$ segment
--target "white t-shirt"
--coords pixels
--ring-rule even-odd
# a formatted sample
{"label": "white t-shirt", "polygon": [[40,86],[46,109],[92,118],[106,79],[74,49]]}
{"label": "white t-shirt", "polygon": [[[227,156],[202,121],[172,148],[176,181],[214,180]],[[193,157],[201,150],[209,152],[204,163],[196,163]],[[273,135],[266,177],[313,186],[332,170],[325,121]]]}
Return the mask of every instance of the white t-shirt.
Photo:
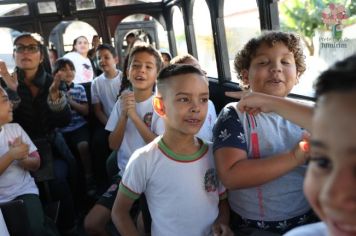
{"label": "white t-shirt", "polygon": [[286,236],[328,236],[328,233],[326,224],[323,222],[317,222],[319,223],[315,223],[302,226],[295,228],[283,235]]}
{"label": "white t-shirt", "polygon": [[75,69],[75,77],[73,81],[73,83],[84,83],[91,82],[93,79],[94,73],[90,59],[84,57],[80,54],[76,52],[70,52],[66,54],[63,57],[68,59],[72,61],[74,65]]}
{"label": "white t-shirt", "polygon": [[204,140],[208,141],[212,141],[212,136],[213,136],[212,132],[214,124],[217,118],[215,107],[212,101],[210,99],[208,102],[208,108],[207,115],[203,124],[196,136]]}
{"label": "white t-shirt", "polygon": [[117,100],[117,97],[119,93],[122,79],[122,73],[120,70],[116,77],[109,79],[105,77],[104,73],[97,77],[92,81],[91,88],[91,100],[92,104],[102,103],[103,109],[107,117],[109,117],[112,110]]}
{"label": "white t-shirt", "polygon": [[[143,139],[136,127],[130,118],[128,118],[125,129],[125,133],[120,147],[117,154],[118,166],[120,170],[120,175],[122,176],[124,172],[127,163],[130,157],[135,150],[142,147],[146,145],[146,143]],[[162,119],[154,112],[152,103],[153,95],[150,98],[142,102],[136,104],[136,111],[140,118],[145,122],[148,127],[150,127],[151,131],[158,135],[162,134],[164,131],[164,123]],[[115,105],[113,109],[106,125],[105,129],[111,132],[114,131],[117,125],[121,112],[120,100],[118,100]]]}
{"label": "white t-shirt", "polygon": [[151,234],[157,236],[176,236],[187,235],[191,236],[212,235],[212,226],[218,215],[219,211],[218,206],[220,198],[224,198],[225,193],[225,189],[218,179],[215,167],[211,144],[204,143],[198,152],[191,155],[179,155],[172,152],[163,142],[161,135],[152,142],[136,151],[130,159],[120,185],[120,191],[127,196],[133,199],[137,199],[141,193],[145,193],[148,205],[152,218],[152,230]]}
{"label": "white t-shirt", "polygon": [[[38,194],[38,190],[36,184],[31,176],[29,171],[25,170],[19,166],[17,159],[10,164],[10,165],[2,174],[0,177],[0,202],[5,202],[10,201],[21,195],[28,194]],[[2,126],[0,133],[0,159],[9,149],[9,142],[13,142],[17,137],[21,137],[24,143],[29,144],[29,154],[37,150],[37,149],[27,134],[22,128],[21,126],[16,123],[10,123]]]}

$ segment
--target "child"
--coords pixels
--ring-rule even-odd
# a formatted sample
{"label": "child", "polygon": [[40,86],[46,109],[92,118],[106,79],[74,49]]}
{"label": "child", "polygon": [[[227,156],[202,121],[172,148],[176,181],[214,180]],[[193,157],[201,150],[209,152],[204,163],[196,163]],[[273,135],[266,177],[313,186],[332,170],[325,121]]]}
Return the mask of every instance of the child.
{"label": "child", "polygon": [[102,74],[94,79],[91,86],[92,103],[94,107],[94,112],[96,117],[99,122],[96,122],[93,135],[92,143],[97,144],[92,148],[93,158],[97,176],[99,180],[106,180],[107,178],[105,167],[105,160],[109,155],[111,151],[109,147],[108,139],[110,132],[105,130],[105,126],[116,102],[117,101],[122,80],[122,72],[115,67],[118,62],[118,57],[115,48],[108,44],[103,44],[98,46],[96,53],[100,68],[103,72]]}
{"label": "child", "polygon": [[0,203],[7,202],[16,199],[23,199],[27,213],[30,229],[33,235],[56,235],[48,227],[45,220],[45,217],[40,200],[38,195],[39,193],[33,178],[32,178],[29,171],[36,171],[40,166],[40,158],[36,148],[24,130],[16,123],[8,123],[12,121],[12,105],[4,89],[0,86]]}
{"label": "child", "polygon": [[[309,206],[303,194],[303,182],[305,170],[304,163],[307,157],[297,145],[303,136],[303,129],[275,114],[260,114],[255,116],[247,114],[235,109],[236,103],[230,103],[224,108],[219,116],[213,131],[214,141],[214,154],[218,172],[223,184],[229,189],[229,200],[232,211],[232,226],[235,231],[254,231],[263,230],[280,234],[300,224],[305,223],[312,214]],[[236,70],[240,77],[244,87],[249,87],[251,91],[282,97],[286,97],[297,82],[299,77],[305,70],[304,58],[301,45],[298,37],[291,33],[273,32],[267,32],[257,38],[251,39],[237,55],[234,62]]]}
{"label": "child", "polygon": [[68,126],[59,129],[63,135],[68,145],[77,149],[82,163],[84,168],[86,180],[87,187],[87,191],[88,195],[93,195],[95,192],[95,188],[93,180],[92,171],[91,158],[89,148],[89,131],[87,123],[83,116],[88,115],[88,106],[86,94],[84,87],[80,84],[73,83],[75,75],[75,69],[73,63],[69,59],[63,58],[59,58],[55,63],[53,70],[53,75],[54,79],[59,78],[64,81],[67,87],[67,99],[69,104],[70,104],[72,116],[70,124]]}
{"label": "child", "polygon": [[310,150],[306,150],[310,153],[309,165],[304,183],[304,192],[314,210],[324,222],[299,227],[287,233],[288,236],[309,235],[333,236],[340,235],[355,235],[356,215],[356,180],[353,173],[356,165],[356,156],[348,150],[356,150],[356,130],[353,124],[356,117],[356,80],[355,76],[356,70],[356,54],[338,63],[320,75],[316,83],[316,94],[317,100],[315,108],[309,107],[289,100],[257,93],[242,94],[233,92],[227,95],[237,98],[241,98],[238,109],[245,110],[251,110],[267,112],[275,112],[297,123],[311,131]]}
{"label": "child", "polygon": [[227,235],[231,232],[228,227],[228,207],[224,187],[217,181],[211,146],[195,136],[201,127],[207,112],[209,95],[208,84],[203,73],[195,67],[190,65],[170,65],[160,72],[157,83],[157,94],[154,99],[154,109],[163,118],[165,125],[165,133],[149,144],[135,152],[130,159],[121,183],[112,213],[113,220],[122,235],[139,235],[130,217],[129,212],[134,200],[138,198],[141,193],[145,193],[152,218],[152,235],[211,235],[213,231],[219,235]]}
{"label": "child", "polygon": [[110,45],[106,44],[98,45],[97,52],[97,56],[99,63],[100,68],[103,72],[102,74],[94,79],[91,86],[92,102],[94,106],[94,111],[97,118],[101,123],[105,126],[112,110],[117,100],[118,95],[121,84],[122,74],[117,68],[116,70],[116,65],[118,62],[118,57],[115,49]]}
{"label": "child", "polygon": [[133,48],[130,53],[128,63],[128,79],[131,85],[121,95],[114,107],[105,128],[110,131],[109,140],[110,149],[118,150],[117,157],[117,161],[120,172],[117,179],[102,196],[86,217],[85,222],[85,226],[86,230],[89,235],[107,235],[105,228],[111,217],[111,211],[116,195],[120,178],[124,172],[127,163],[132,153],[137,149],[152,141],[158,134],[163,133],[164,128],[163,123],[153,111],[152,101],[153,99],[153,89],[158,72],[162,65],[162,60],[159,52],[151,46],[145,45],[140,45]]}
{"label": "child", "polygon": [[[198,137],[204,140],[211,141],[212,141],[212,132],[213,126],[217,118],[216,113],[215,107],[212,101],[209,98],[208,105],[208,111],[203,125],[197,134],[197,138]],[[185,54],[183,55],[174,57],[171,61],[171,64],[187,64],[192,65],[201,70],[205,74],[207,73],[203,70],[202,70],[200,65],[197,59],[191,55],[189,54]]]}

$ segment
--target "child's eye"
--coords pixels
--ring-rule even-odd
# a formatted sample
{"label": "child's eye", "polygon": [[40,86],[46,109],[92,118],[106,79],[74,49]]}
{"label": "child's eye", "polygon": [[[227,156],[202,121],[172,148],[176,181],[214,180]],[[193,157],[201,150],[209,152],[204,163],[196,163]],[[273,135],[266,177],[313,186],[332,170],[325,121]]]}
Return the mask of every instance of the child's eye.
{"label": "child's eye", "polygon": [[178,98],[178,101],[181,102],[187,102],[190,100],[187,98]]}
{"label": "child's eye", "polygon": [[261,65],[267,65],[268,63],[268,61],[259,61],[258,64]]}
{"label": "child's eye", "polygon": [[325,169],[330,169],[332,164],[330,160],[326,157],[321,156],[317,156],[315,157],[311,156],[309,160],[311,163],[315,163],[316,164],[318,168]]}
{"label": "child's eye", "polygon": [[203,98],[200,100],[204,103],[207,103],[209,99],[207,98]]}
{"label": "child's eye", "polygon": [[283,62],[282,60],[282,64],[288,65],[291,64],[289,61],[284,60]]}

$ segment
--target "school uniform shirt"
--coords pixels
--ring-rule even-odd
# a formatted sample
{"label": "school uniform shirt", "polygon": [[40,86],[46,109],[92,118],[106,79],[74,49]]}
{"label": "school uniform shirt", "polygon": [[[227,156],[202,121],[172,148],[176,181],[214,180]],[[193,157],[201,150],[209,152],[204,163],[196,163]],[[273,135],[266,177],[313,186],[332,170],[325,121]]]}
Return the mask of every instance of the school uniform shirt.
{"label": "school uniform shirt", "polygon": [[328,232],[326,224],[323,222],[317,222],[319,223],[315,223],[302,226],[295,228],[292,230],[287,232],[284,236],[327,236],[328,234]]}
{"label": "school uniform shirt", "polygon": [[135,152],[130,159],[118,190],[133,200],[138,199],[141,193],[145,193],[149,209],[152,219],[152,230],[151,234],[157,236],[176,236],[187,235],[191,236],[212,235],[212,226],[219,213],[218,205],[220,200],[226,198],[226,190],[218,179],[214,163],[211,143],[204,143],[198,151],[191,155],[180,155],[176,154],[165,145],[160,135],[152,142]]}
{"label": "school uniform shirt", "polygon": [[[67,96],[71,97],[71,99],[78,103],[87,103],[86,91],[85,90],[84,86],[79,84],[71,83],[68,87],[68,89]],[[87,123],[83,116],[77,111],[72,108],[71,111],[71,120],[69,125],[63,128],[58,129],[64,133],[73,131],[81,127]]]}
{"label": "school uniform shirt", "polygon": [[[302,138],[304,131],[298,126],[286,120],[275,113],[261,113],[255,116],[243,113],[236,109],[237,103],[231,103],[226,105],[220,114],[217,120],[213,131],[214,139],[214,151],[220,148],[227,147],[232,147],[244,150],[247,154],[249,159],[264,159],[274,155],[288,152],[294,148]],[[229,202],[232,210],[245,219],[260,221],[281,221],[302,215],[309,211],[310,207],[303,194],[303,183],[306,169],[305,165],[295,168],[284,175],[260,186],[229,191]]]}
{"label": "school uniform shirt", "polygon": [[[5,202],[10,201],[21,195],[28,194],[34,194],[38,195],[39,193],[33,178],[31,176],[29,171],[23,169],[19,164],[17,160],[14,160],[8,167],[0,176],[0,202]],[[10,123],[2,126],[0,133],[0,159],[9,149],[9,142],[13,142],[17,137],[21,137],[23,142],[29,145],[29,154],[37,150],[37,149],[25,131],[16,123]]]}
{"label": "school uniform shirt", "polygon": [[[122,176],[125,170],[126,165],[130,157],[135,150],[144,146],[147,144],[143,139],[136,127],[129,117],[126,124],[124,136],[120,147],[117,153],[117,158],[118,166],[120,170],[120,175]],[[138,115],[150,129],[153,132],[158,135],[162,134],[164,130],[164,123],[162,119],[154,112],[152,103],[153,97],[152,95],[150,98],[142,102],[136,104],[136,111]],[[106,125],[105,129],[111,132],[116,128],[121,112],[120,100],[118,100],[115,105],[113,109]]]}
{"label": "school uniform shirt", "polygon": [[207,115],[203,124],[196,136],[206,141],[212,141],[213,134],[212,132],[214,124],[217,118],[215,107],[212,101],[210,99],[208,102],[208,108]]}
{"label": "school uniform shirt", "polygon": [[94,76],[94,73],[90,59],[88,58],[83,57],[82,55],[77,52],[70,52],[66,54],[63,57],[68,59],[72,61],[74,65],[75,69],[75,77],[73,81],[75,83],[87,83],[92,81]]}
{"label": "school uniform shirt", "polygon": [[101,103],[104,111],[104,112],[108,118],[109,117],[114,106],[118,98],[118,95],[120,90],[122,79],[122,72],[120,71],[119,70],[117,76],[111,79],[107,78],[104,73],[97,77],[92,81],[91,88],[91,100],[92,104],[94,104]]}

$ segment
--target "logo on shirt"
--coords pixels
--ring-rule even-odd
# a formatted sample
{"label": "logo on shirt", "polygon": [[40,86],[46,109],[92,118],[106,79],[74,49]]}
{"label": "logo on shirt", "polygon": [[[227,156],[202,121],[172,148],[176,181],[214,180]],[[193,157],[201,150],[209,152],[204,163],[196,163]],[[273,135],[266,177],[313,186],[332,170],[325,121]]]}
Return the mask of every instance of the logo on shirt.
{"label": "logo on shirt", "polygon": [[150,128],[151,128],[152,120],[153,112],[149,112],[145,114],[143,120],[147,127]]}
{"label": "logo on shirt", "polygon": [[217,189],[218,185],[218,181],[216,172],[214,168],[211,168],[206,171],[204,178],[204,186],[206,191],[209,192],[215,192]]}

